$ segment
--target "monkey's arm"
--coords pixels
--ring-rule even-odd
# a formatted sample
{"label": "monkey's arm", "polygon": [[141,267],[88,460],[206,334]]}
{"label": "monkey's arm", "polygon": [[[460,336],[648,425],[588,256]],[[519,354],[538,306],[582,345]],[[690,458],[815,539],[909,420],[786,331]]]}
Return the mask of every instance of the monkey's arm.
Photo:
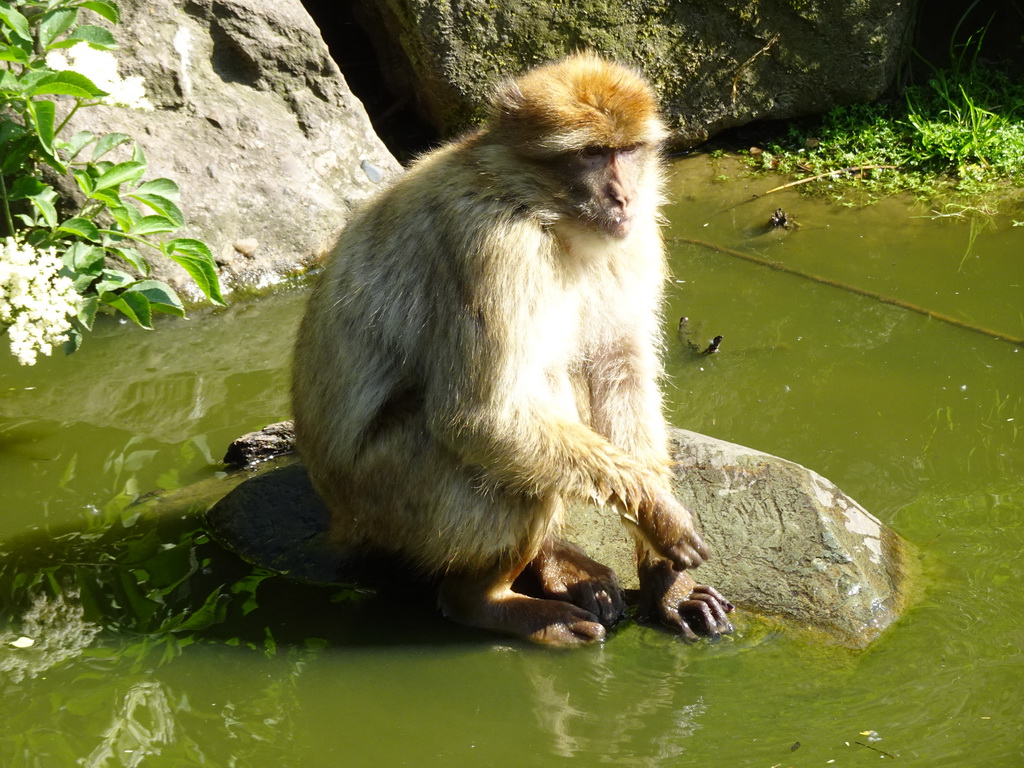
{"label": "monkey's arm", "polygon": [[636,334],[631,334],[612,347],[603,350],[595,356],[589,368],[589,383],[591,420],[595,430],[606,437],[613,444],[649,468],[667,482],[669,476],[666,426],[663,414],[662,396],[656,382],[662,370],[653,344]]}
{"label": "monkey's arm", "polygon": [[[701,563],[707,553],[687,516],[666,513],[668,500],[664,475],[653,469],[646,456],[640,461],[564,409],[554,396],[546,372],[568,361],[557,359],[563,348],[552,338],[558,332],[542,309],[566,298],[550,288],[556,277],[544,273],[543,241],[531,246],[529,230],[516,232],[511,244],[498,240],[499,230],[492,226],[486,243],[506,258],[489,260],[485,269],[468,260],[469,274],[452,293],[463,300],[433,327],[434,338],[428,346],[436,355],[422,364],[427,368],[425,404],[430,432],[468,465],[479,467],[490,485],[513,492],[541,496],[553,494],[576,500],[612,501],[627,520],[637,525],[656,552],[681,569]],[[516,254],[531,250],[542,255],[527,264],[515,261]]]}

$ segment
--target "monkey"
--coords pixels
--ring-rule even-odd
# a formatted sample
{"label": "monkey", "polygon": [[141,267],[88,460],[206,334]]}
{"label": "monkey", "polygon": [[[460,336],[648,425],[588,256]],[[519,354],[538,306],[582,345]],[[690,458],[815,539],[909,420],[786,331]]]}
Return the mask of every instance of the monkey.
{"label": "monkey", "polygon": [[[636,540],[642,609],[689,640],[733,631],[726,614],[734,607],[711,587],[700,586],[686,573],[710,556],[690,513],[673,495],[660,389],[660,302],[667,268],[660,227],[665,129],[650,84],[631,68],[584,51],[534,69],[496,88],[483,126],[418,158],[400,179],[351,216],[323,268],[299,326],[293,362],[292,399],[298,449],[316,489],[331,511],[331,535],[340,545],[388,552],[436,581],[439,610],[453,621],[545,644],[571,646],[600,640],[626,614],[623,592],[613,571],[558,536],[566,504],[592,502],[615,509]],[[527,577],[539,585],[539,596],[513,586]]]}

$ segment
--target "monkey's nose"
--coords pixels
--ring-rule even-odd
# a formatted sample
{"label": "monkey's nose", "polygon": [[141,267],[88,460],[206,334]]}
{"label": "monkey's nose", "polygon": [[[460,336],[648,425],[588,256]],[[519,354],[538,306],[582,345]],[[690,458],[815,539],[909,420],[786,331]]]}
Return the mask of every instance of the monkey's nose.
{"label": "monkey's nose", "polygon": [[627,209],[630,203],[630,196],[626,187],[617,181],[611,181],[607,186],[605,192],[607,200],[615,207],[623,211]]}

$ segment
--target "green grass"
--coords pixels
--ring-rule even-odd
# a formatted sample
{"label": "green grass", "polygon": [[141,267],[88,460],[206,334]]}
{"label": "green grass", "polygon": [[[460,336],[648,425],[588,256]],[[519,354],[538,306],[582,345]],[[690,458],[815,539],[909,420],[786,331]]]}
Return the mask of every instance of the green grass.
{"label": "green grass", "polygon": [[841,200],[859,202],[893,192],[908,191],[930,198],[953,196],[992,209],[999,199],[1024,197],[1024,85],[996,69],[984,67],[964,55],[948,70],[933,70],[926,83],[909,86],[901,99],[864,105],[840,106],[813,120],[792,122],[785,134],[761,146],[762,153],[750,153],[750,163],[759,170],[779,172],[805,178],[826,173],[820,180],[803,185],[804,189],[819,191]]}

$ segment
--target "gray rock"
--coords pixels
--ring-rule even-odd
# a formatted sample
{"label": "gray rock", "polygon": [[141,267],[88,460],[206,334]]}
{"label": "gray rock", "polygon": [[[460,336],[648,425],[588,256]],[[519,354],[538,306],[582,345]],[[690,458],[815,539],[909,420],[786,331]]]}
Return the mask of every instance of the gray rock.
{"label": "gray rock", "polygon": [[[793,462],[692,432],[674,430],[675,494],[695,512],[715,556],[694,573],[697,580],[714,585],[745,612],[772,617],[790,626],[817,631],[832,641],[854,648],[864,648],[899,616],[908,600],[908,550],[904,542],[829,481]],[[315,582],[372,579],[371,569],[379,560],[360,558],[332,547],[326,536],[328,515],[296,457],[272,461],[213,506],[207,517],[212,534],[251,561]],[[632,546],[613,512],[587,507],[569,511],[565,533],[592,556],[614,568],[627,588],[637,587]],[[262,446],[267,436],[256,433],[239,440]],[[280,424],[272,426],[276,439],[287,433]]]}
{"label": "gray rock", "polygon": [[[113,30],[122,47],[118,53],[121,75],[141,74],[155,111],[100,107],[80,111],[72,118],[71,129],[126,133],[138,140],[146,152],[151,177],[165,176],[179,183],[188,227],[184,234],[206,240],[217,259],[225,288],[262,287],[307,265],[329,248],[353,209],[401,169],[375,134],[360,102],[351,93],[315,25],[298,0],[121,0],[122,22]],[[164,259],[153,259],[154,275],[197,299],[182,269]]]}
{"label": "gray rock", "polygon": [[[864,647],[899,617],[906,605],[911,581],[908,544],[824,477],[797,464],[778,457],[693,432],[676,429],[672,432],[676,497],[693,511],[714,556],[693,573],[699,582],[711,584],[742,608],[824,633],[850,647]],[[636,586],[633,549],[624,532],[607,523],[608,514],[589,507],[572,510],[566,521],[569,536],[618,572],[627,588]]]}
{"label": "gray rock", "polygon": [[684,0],[637,0],[627,3],[587,0],[568,3],[540,0],[463,4],[416,0],[355,0],[360,19],[374,40],[393,89],[414,99],[422,115],[448,134],[475,123],[495,79],[582,48],[590,48],[639,65],[655,83],[680,144],[693,145],[722,130],[762,119],[784,119],[825,110],[834,105],[877,99],[891,84],[909,40],[914,3],[885,0],[731,3],[697,3]]}
{"label": "gray rock", "polygon": [[254,466],[264,461],[292,452],[295,440],[292,422],[286,421],[269,425],[256,432],[248,434],[232,442],[227,449],[223,461],[229,468],[241,468]]}

